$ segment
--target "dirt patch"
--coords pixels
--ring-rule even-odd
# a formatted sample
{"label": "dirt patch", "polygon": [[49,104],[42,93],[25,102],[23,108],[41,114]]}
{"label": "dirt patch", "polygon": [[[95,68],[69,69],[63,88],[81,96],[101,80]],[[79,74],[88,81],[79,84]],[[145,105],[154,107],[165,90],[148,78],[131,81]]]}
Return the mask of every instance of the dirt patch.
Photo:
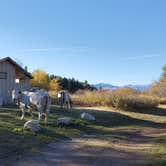
{"label": "dirt patch", "polygon": [[[35,157],[31,156],[28,157],[23,160],[25,161],[21,161],[16,164],[18,166],[56,166],[54,165],[63,166],[96,166],[102,166],[100,165],[107,166],[122,166],[120,165],[127,166],[131,166],[136,165],[134,166],[144,165],[147,163],[146,159],[140,154],[135,152],[136,149],[134,149],[131,152],[129,146],[134,146],[132,145],[124,146],[120,146],[120,147],[115,145],[112,147],[108,147],[109,143],[110,142],[104,142],[101,140],[95,139],[90,142],[89,139],[82,138],[84,139],[75,139],[71,141],[66,141],[59,143],[53,143],[49,145],[44,149],[37,155]],[[96,145],[90,143],[94,141]],[[102,148],[106,146],[107,144],[107,148]]]}
{"label": "dirt patch", "polygon": [[[151,147],[156,135],[165,133],[165,130],[160,130],[152,128],[145,128],[140,131],[135,133],[129,140],[119,140],[119,139],[115,141],[113,137],[107,135],[107,136],[96,135],[90,136],[87,135],[84,137],[71,140],[67,140],[59,143],[52,143],[47,146],[40,151],[37,155],[34,156],[30,155],[13,165],[16,166],[56,166],[54,165],[63,166],[103,166],[142,166],[148,164],[150,159],[146,156],[146,152],[150,151]],[[119,135],[121,135],[125,132],[120,133],[119,131]]]}

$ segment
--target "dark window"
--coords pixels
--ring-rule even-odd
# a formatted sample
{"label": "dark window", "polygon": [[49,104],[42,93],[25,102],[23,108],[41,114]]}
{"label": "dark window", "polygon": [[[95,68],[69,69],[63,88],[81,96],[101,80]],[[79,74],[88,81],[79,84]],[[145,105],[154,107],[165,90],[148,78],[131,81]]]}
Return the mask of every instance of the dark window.
{"label": "dark window", "polygon": [[7,73],[5,72],[0,72],[0,79],[7,79]]}

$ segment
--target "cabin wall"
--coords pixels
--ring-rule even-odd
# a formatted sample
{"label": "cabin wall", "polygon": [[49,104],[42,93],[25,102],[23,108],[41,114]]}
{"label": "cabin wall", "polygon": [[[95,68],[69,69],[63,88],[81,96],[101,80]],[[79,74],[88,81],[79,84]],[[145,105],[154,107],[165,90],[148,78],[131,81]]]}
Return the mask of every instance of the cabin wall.
{"label": "cabin wall", "polygon": [[[3,100],[3,104],[5,105],[10,104],[12,103],[12,99],[11,94],[12,90],[17,89],[22,91],[27,90],[31,89],[30,88],[30,81],[29,77],[25,76],[25,81],[19,83],[15,83],[16,75],[16,68],[8,62],[0,62],[0,72],[6,72],[7,74],[7,78],[5,79],[0,79],[0,101]],[[24,75],[24,73],[20,73],[23,75]]]}
{"label": "cabin wall", "polygon": [[6,104],[11,103],[11,96],[9,92],[11,92],[15,87],[15,70],[14,66],[13,66],[8,62],[1,62],[0,65],[0,72],[6,72],[7,74],[7,78],[5,79],[0,79],[0,95],[3,99],[3,104]]}

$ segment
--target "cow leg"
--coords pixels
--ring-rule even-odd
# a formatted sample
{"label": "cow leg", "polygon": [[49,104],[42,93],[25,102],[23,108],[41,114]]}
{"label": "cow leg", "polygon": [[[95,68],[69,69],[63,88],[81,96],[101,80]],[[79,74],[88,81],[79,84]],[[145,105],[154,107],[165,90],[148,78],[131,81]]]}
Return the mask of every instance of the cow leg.
{"label": "cow leg", "polygon": [[23,120],[25,115],[25,105],[24,104],[20,104],[20,108],[22,112],[21,120]]}
{"label": "cow leg", "polygon": [[29,109],[31,117],[34,118],[34,116],[32,110],[33,109]]}
{"label": "cow leg", "polygon": [[25,115],[25,104],[21,103],[20,102],[20,106],[19,106],[22,112],[21,120],[23,120]]}
{"label": "cow leg", "polygon": [[62,101],[60,102],[61,108],[63,108],[63,102]]}
{"label": "cow leg", "polygon": [[32,108],[29,106],[27,106],[29,111],[32,118],[34,118],[33,111],[32,113]]}
{"label": "cow leg", "polygon": [[68,101],[67,105],[68,103],[68,108],[70,109],[71,108],[70,101]]}
{"label": "cow leg", "polygon": [[38,120],[40,121],[42,117],[44,110],[43,106],[42,108],[41,106],[38,110]]}
{"label": "cow leg", "polygon": [[40,110],[38,113],[38,118],[39,122],[41,120],[41,116],[42,114]]}
{"label": "cow leg", "polygon": [[72,105],[70,101],[69,106],[70,104],[70,110],[72,107]]}
{"label": "cow leg", "polygon": [[22,115],[20,119],[23,120],[25,116],[25,109],[22,109]]}
{"label": "cow leg", "polygon": [[59,104],[61,108],[63,107],[62,102],[61,98],[60,100],[59,98]]}
{"label": "cow leg", "polygon": [[72,108],[72,102],[70,98],[69,101],[70,108]]}
{"label": "cow leg", "polygon": [[45,124],[47,127],[48,124],[49,116],[51,104],[51,99],[49,98],[47,102],[47,104],[45,112]]}
{"label": "cow leg", "polygon": [[67,110],[69,107],[68,102],[66,102]]}

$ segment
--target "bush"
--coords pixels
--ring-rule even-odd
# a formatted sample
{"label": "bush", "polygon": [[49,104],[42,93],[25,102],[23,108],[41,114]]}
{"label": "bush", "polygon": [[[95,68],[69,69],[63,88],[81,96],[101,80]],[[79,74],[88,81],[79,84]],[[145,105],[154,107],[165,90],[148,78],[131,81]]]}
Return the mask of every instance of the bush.
{"label": "bush", "polygon": [[109,94],[105,92],[97,91],[80,91],[78,92],[70,97],[72,97],[73,104],[74,103],[76,105],[87,106],[91,107],[92,106],[103,106],[108,105],[109,101]]}
{"label": "bush", "polygon": [[166,104],[166,98],[160,98],[160,104]]}
{"label": "bush", "polygon": [[130,109],[145,108],[153,108],[158,106],[159,104],[159,100],[157,98],[150,96],[143,95],[137,94],[135,95],[130,95],[120,98],[120,99],[117,104],[117,108]]}
{"label": "bush", "polygon": [[92,91],[94,92],[88,91],[80,91],[72,96],[72,100],[74,104],[74,105],[85,106],[90,106],[88,107],[95,106],[109,106],[122,109],[128,109],[147,108],[153,108],[158,106],[159,102],[158,98],[146,95],[141,94],[138,92],[128,88],[124,88],[122,89],[106,91]]}

